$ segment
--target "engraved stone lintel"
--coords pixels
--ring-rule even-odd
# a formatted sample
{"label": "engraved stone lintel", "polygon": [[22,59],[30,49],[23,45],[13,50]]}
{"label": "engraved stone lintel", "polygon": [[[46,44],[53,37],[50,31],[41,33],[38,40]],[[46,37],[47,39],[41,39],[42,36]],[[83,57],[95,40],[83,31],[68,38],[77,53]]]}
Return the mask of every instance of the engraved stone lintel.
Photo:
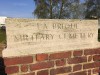
{"label": "engraved stone lintel", "polygon": [[62,51],[73,50],[82,49],[95,48],[99,47],[99,44],[97,40],[98,36],[98,21],[96,20],[66,20],[60,19],[62,20],[55,19],[57,20],[49,19],[45,20],[43,19],[39,20],[29,19],[23,19],[10,18],[6,19],[6,24],[7,42],[7,50],[6,48],[3,52],[3,55],[4,57],[17,56],[33,54],[41,53],[54,52]]}

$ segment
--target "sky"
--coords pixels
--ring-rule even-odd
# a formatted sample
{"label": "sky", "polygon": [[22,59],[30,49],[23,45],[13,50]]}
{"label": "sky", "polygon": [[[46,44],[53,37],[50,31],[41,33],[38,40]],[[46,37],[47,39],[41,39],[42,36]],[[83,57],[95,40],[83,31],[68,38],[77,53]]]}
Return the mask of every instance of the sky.
{"label": "sky", "polygon": [[[32,15],[32,11],[33,12],[35,8],[35,4],[33,0],[0,0],[0,16],[13,17],[17,18],[15,17],[20,18],[34,18],[34,15]],[[82,2],[83,0],[80,1]]]}
{"label": "sky", "polygon": [[34,4],[33,0],[0,0],[0,16],[12,17],[16,17],[27,18],[34,18],[34,16],[32,15],[32,11],[33,12],[35,8],[35,4]]}

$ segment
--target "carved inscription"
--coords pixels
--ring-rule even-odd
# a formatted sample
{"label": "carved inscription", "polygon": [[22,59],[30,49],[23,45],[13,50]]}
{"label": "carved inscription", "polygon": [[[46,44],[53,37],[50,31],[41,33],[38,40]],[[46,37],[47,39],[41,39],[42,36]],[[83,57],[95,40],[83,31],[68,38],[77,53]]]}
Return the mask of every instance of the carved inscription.
{"label": "carved inscription", "polygon": [[22,41],[28,41],[41,40],[53,40],[54,36],[55,35],[50,34],[46,34],[38,33],[39,34],[33,33],[32,35],[22,34],[14,35],[14,40],[15,42]]}
{"label": "carved inscription", "polygon": [[[20,34],[13,35],[14,42],[20,42],[29,41],[33,42],[36,41],[40,41],[45,40],[46,41],[58,39],[58,40],[62,40],[62,39],[66,40],[81,39],[86,39],[93,38],[94,37],[94,33],[88,31],[86,32],[82,31],[84,32],[80,32],[81,30],[80,28],[79,30],[78,23],[67,23],[69,24],[65,23],[67,24],[59,23],[60,22],[56,23],[51,23],[51,25],[49,26],[45,23],[36,23],[36,25],[34,24],[31,25],[37,29],[37,32],[35,32],[33,31],[32,33],[28,34],[29,32],[22,34],[24,33],[18,33]],[[46,33],[38,32],[40,30],[47,32]],[[52,32],[50,33],[49,34],[50,28]],[[53,32],[56,31],[56,34]],[[27,27],[26,24],[25,27]],[[58,32],[61,31],[61,33]]]}
{"label": "carved inscription", "polygon": [[82,39],[86,39],[93,38],[94,34],[95,33],[71,33],[67,34],[59,35],[59,38],[62,39],[80,39],[78,38]]}
{"label": "carved inscription", "polygon": [[44,49],[44,46],[49,48],[52,46],[50,45],[62,48],[63,47],[68,46],[68,47],[72,45],[76,45],[75,43],[77,43],[77,45],[80,45],[92,43],[97,42],[97,21],[87,20],[80,20],[82,21],[78,20],[39,20],[23,19],[7,19],[7,35],[8,47],[11,48],[23,46],[21,47],[26,46],[27,46],[28,49],[28,46],[32,46],[33,49],[33,46],[31,45],[37,46],[38,49],[38,44],[41,48],[43,47]]}
{"label": "carved inscription", "polygon": [[7,49],[3,51],[3,56],[17,56],[26,55],[42,53],[51,52],[65,51],[70,50],[77,50],[84,49],[95,48],[100,47],[97,40],[98,34],[98,21],[96,20],[77,20],[73,19],[69,20],[59,19],[61,20],[45,19],[40,19],[36,20],[32,19],[21,19],[11,18],[7,18],[6,20],[6,24],[7,42]]}
{"label": "carved inscription", "polygon": [[[37,33],[39,34],[33,33],[32,35],[22,34],[14,35],[13,38],[14,36],[14,40],[15,42],[24,41],[34,41],[41,40],[39,41],[44,40],[54,40],[55,37],[55,40],[57,36],[53,34],[47,34]],[[67,39],[65,40],[70,39],[68,40],[74,39],[78,39],[78,38],[82,39],[86,39],[93,38],[94,34],[95,33],[66,33],[68,34],[65,33],[63,34],[58,35],[58,39]]]}

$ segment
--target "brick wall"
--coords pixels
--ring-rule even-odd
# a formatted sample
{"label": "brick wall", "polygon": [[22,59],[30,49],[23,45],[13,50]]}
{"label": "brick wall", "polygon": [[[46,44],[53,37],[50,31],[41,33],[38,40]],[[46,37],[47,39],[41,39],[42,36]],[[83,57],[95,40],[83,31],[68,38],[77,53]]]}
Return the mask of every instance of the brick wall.
{"label": "brick wall", "polygon": [[63,52],[53,53],[39,54],[26,56],[18,57],[8,58],[4,58],[5,70],[7,74],[8,75],[99,75],[100,69],[99,71],[100,64],[99,59],[100,61],[100,50],[99,48],[97,49],[93,49],[81,50],[73,51]]}

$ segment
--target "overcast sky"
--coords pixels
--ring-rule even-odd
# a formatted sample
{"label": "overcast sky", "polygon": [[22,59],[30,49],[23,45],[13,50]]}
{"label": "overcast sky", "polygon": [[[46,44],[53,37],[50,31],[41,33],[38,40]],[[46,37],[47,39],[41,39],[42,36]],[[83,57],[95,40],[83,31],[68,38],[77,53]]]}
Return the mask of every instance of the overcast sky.
{"label": "overcast sky", "polygon": [[[0,0],[0,16],[12,17],[16,17],[29,18],[34,18],[34,16],[32,14],[33,10],[34,12],[35,6],[34,1],[32,0]],[[84,0],[80,0],[82,1]]]}

